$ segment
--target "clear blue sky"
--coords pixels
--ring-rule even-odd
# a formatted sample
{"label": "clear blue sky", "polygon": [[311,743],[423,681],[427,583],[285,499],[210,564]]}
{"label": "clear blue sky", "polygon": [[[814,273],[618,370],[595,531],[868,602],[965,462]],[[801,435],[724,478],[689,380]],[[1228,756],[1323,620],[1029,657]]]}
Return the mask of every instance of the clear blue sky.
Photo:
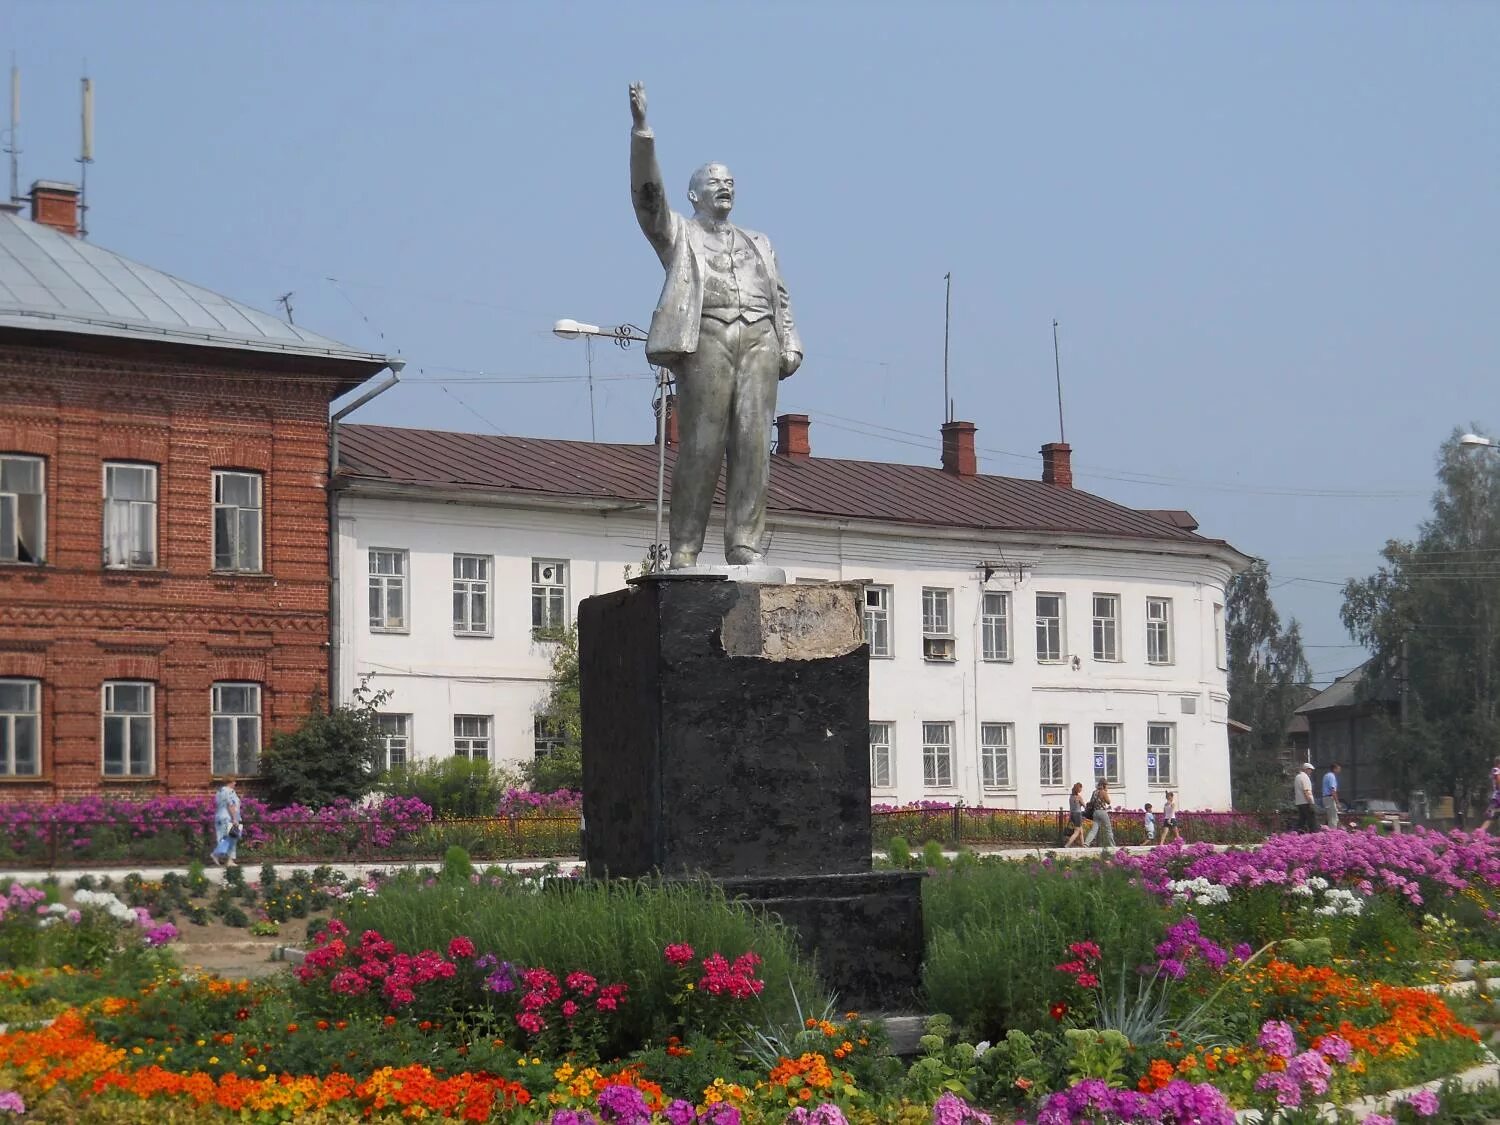
{"label": "clear blue sky", "polygon": [[[760,3],[502,4],[412,3],[96,4],[8,0],[0,35],[23,69],[22,180],[76,176],[78,80],[85,58],[97,89],[96,161],[89,174],[95,242],[267,309],[290,289],[298,323],[353,344],[405,354],[408,382],[359,413],[361,421],[588,438],[583,346],[552,337],[554,319],[647,323],[662,271],[634,224],[627,193],[628,81],[645,80],[666,176],[680,205],[690,169],[710,157],[728,161],[738,178],[737,220],[774,238],[809,352],[779,405],[813,415],[813,454],[935,463],[942,410],[943,274],[953,271],[951,375],[958,416],[976,422],[984,472],[1036,476],[1039,445],[1058,436],[1050,321],[1060,320],[1066,420],[1080,485],[1131,506],[1191,508],[1206,532],[1271,560],[1281,614],[1299,617],[1320,679],[1358,663],[1337,616],[1341,580],[1370,571],[1386,538],[1409,535],[1428,510],[1436,448],[1455,426],[1500,424],[1500,3]],[[649,380],[642,354],[597,349],[599,438],[650,441]],[[554,383],[472,382],[476,377],[573,377]]]}

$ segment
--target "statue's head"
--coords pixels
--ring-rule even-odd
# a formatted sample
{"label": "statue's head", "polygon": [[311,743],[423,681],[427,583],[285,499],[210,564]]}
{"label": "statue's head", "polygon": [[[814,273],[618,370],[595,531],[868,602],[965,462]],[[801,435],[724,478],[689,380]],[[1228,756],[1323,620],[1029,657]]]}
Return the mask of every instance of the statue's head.
{"label": "statue's head", "polygon": [[708,163],[697,169],[692,175],[689,186],[688,197],[698,216],[721,220],[727,218],[734,204],[734,178],[727,166],[721,163]]}

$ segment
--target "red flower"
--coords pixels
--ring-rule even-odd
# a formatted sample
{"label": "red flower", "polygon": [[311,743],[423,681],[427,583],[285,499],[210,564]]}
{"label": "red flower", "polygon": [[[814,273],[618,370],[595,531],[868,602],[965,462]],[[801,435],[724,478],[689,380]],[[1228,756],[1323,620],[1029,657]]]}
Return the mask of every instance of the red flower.
{"label": "red flower", "polygon": [[1057,1002],[1050,1007],[1049,1012],[1052,1018],[1059,1021],[1065,1017],[1069,1010],[1068,1005],[1062,1002]]}
{"label": "red flower", "polygon": [[1076,982],[1081,988],[1090,989],[1098,987],[1100,983],[1100,978],[1096,975],[1092,973],[1083,973],[1076,978]]}
{"label": "red flower", "polygon": [[691,945],[684,943],[668,944],[664,950],[664,956],[667,962],[675,967],[684,966],[692,960],[695,954]]}
{"label": "red flower", "polygon": [[448,943],[448,956],[454,960],[471,957],[475,954],[475,945],[469,938],[462,936],[456,936]]}

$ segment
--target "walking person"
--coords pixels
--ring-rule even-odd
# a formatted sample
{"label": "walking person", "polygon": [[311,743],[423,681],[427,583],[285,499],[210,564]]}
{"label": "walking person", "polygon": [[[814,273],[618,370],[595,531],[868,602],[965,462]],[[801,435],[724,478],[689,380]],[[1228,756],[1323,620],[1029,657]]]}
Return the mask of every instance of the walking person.
{"label": "walking person", "polygon": [[1331,828],[1339,828],[1339,775],[1341,771],[1341,763],[1333,762],[1322,780],[1321,791],[1327,826]]}
{"label": "walking person", "polygon": [[1110,814],[1110,800],[1107,782],[1100,781],[1090,803],[1094,806],[1093,823],[1084,841],[1084,846],[1092,846],[1095,839],[1102,831],[1101,848],[1113,848],[1117,846],[1115,841]]}
{"label": "walking person", "polygon": [[236,857],[238,844],[242,830],[241,803],[235,788],[236,779],[228,778],[216,794],[214,823],[217,842],[212,857],[216,864],[233,866],[237,865]]}
{"label": "walking person", "polygon": [[1294,794],[1294,805],[1296,810],[1298,832],[1311,833],[1316,830],[1313,785],[1310,777],[1315,767],[1311,762],[1304,762],[1294,778],[1293,784]]}
{"label": "walking person", "polygon": [[1487,833],[1490,826],[1500,813],[1500,757],[1496,757],[1490,773],[1492,790],[1489,804],[1485,818],[1477,831]]}
{"label": "walking person", "polygon": [[1161,842],[1163,846],[1170,842],[1182,843],[1182,836],[1177,813],[1177,799],[1175,791],[1167,791],[1165,795],[1165,801],[1162,813],[1163,829]]}
{"label": "walking person", "polygon": [[1066,848],[1080,845],[1085,830],[1084,819],[1084,811],[1085,803],[1082,795],[1083,783],[1077,781],[1072,788],[1069,798],[1069,822],[1072,833],[1067,837],[1063,846]]}
{"label": "walking person", "polygon": [[1144,806],[1143,828],[1146,846],[1154,846],[1156,833],[1156,819],[1152,804],[1148,801]]}

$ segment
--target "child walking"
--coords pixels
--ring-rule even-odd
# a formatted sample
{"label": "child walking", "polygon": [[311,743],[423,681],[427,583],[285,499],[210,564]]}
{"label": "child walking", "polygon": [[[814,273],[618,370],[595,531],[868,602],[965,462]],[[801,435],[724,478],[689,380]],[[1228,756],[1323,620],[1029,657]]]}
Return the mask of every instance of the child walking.
{"label": "child walking", "polygon": [[1144,807],[1144,830],[1145,842],[1147,846],[1155,846],[1156,820],[1152,804],[1148,802]]}
{"label": "child walking", "polygon": [[1162,825],[1163,829],[1161,842],[1162,846],[1174,840],[1180,843],[1182,838],[1178,824],[1176,795],[1174,791],[1167,791],[1163,811]]}
{"label": "child walking", "polygon": [[1066,848],[1080,845],[1085,828],[1084,801],[1082,797],[1083,783],[1077,781],[1072,788],[1069,799],[1069,822],[1071,829],[1071,834],[1067,837],[1063,846]]}

